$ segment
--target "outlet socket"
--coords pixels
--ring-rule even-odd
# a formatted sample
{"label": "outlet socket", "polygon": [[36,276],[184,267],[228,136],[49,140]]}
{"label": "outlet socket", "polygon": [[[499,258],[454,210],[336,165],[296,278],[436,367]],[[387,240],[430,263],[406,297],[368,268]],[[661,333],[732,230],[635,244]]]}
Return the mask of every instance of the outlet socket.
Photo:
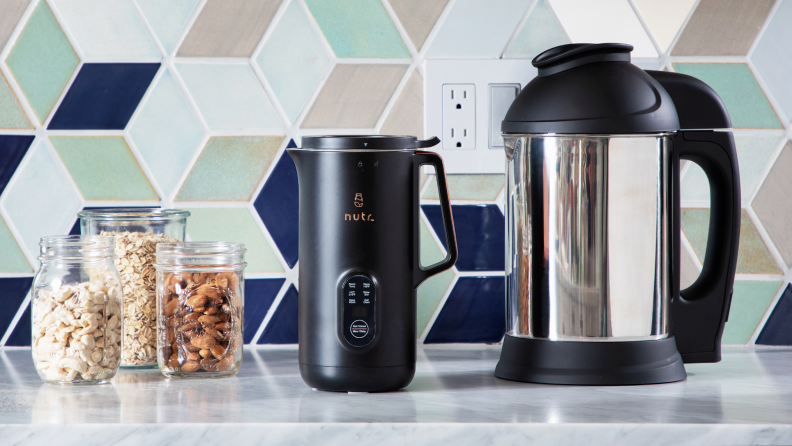
{"label": "outlet socket", "polygon": [[443,88],[442,111],[442,148],[448,150],[461,149],[475,149],[476,103],[476,92],[474,84],[444,84]]}
{"label": "outlet socket", "polygon": [[[443,142],[431,149],[442,156],[447,173],[503,173],[505,168],[505,154],[500,133],[500,123],[510,103],[510,98],[536,76],[537,71],[528,59],[456,60],[443,60],[431,59],[425,61],[424,100],[424,137],[438,136]],[[468,97],[459,97],[458,92],[468,91]],[[450,95],[454,91],[453,101]],[[456,109],[458,103],[462,108]]]}

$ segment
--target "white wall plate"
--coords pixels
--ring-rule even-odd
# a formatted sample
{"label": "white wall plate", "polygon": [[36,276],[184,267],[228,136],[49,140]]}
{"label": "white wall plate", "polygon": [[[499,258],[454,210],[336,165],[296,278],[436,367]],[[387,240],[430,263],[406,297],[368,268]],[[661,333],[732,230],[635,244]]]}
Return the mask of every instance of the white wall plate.
{"label": "white wall plate", "polygon": [[[424,84],[424,125],[426,137],[436,136],[448,139],[451,126],[457,128],[460,124],[475,136],[472,144],[464,141],[460,145],[456,139],[453,144],[443,143],[431,149],[443,157],[447,173],[504,173],[505,161],[502,143],[499,137],[501,116],[508,107],[504,102],[514,86],[519,92],[538,73],[529,60],[521,59],[497,59],[493,60],[425,60],[426,78]],[[449,91],[470,84],[475,98],[465,97],[465,105],[475,105],[475,121],[471,128],[467,113],[460,115],[453,100],[462,97],[457,95],[452,99]]]}

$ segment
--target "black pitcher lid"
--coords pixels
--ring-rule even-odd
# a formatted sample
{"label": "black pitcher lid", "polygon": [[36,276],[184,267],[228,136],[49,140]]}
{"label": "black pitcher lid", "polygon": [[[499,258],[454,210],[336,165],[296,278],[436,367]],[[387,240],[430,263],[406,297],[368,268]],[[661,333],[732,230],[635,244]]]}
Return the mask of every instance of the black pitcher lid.
{"label": "black pitcher lid", "polygon": [[414,136],[374,135],[327,135],[323,136],[306,136],[302,137],[302,148],[307,149],[330,150],[412,150],[420,148],[432,147],[441,141],[435,136],[427,140],[419,140]]}
{"label": "black pitcher lid", "polygon": [[528,83],[511,105],[502,124],[502,132],[509,133],[613,134],[653,133],[679,130],[679,119],[672,99],[656,79],[630,62],[631,45],[616,43],[597,44],[568,44],[549,49],[533,59],[532,63],[538,70],[538,76]]}

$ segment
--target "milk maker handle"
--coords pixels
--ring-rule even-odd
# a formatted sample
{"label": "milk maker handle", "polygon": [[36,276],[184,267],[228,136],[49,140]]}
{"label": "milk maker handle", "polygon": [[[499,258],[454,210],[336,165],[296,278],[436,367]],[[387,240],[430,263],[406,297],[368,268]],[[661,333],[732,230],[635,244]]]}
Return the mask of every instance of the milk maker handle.
{"label": "milk maker handle", "polygon": [[[739,173],[735,143],[731,131],[716,131],[715,129],[731,129],[731,123],[725,106],[713,89],[699,79],[678,73],[648,71],[670,95],[678,112],[680,129],[673,137],[672,179],[673,183],[672,230],[673,276],[672,331],[679,351],[685,363],[716,362],[721,359],[721,337],[729,313],[737,262],[741,215],[741,199]],[[680,266],[680,190],[679,159],[693,161],[702,168],[709,181],[711,206],[706,250],[700,275],[694,283],[684,290],[679,290]],[[705,132],[698,129],[713,129]]]}
{"label": "milk maker handle", "polygon": [[[413,174],[414,178],[413,195],[416,211],[414,221],[414,235],[413,246],[415,247],[413,257],[413,277],[415,288],[425,280],[434,275],[451,268],[455,263],[458,257],[457,246],[449,195],[443,162],[440,156],[432,152],[416,151],[413,160]],[[420,188],[420,169],[423,164],[433,165],[435,169],[439,195],[442,212],[444,229],[446,239],[447,255],[444,260],[425,268],[420,265],[420,221],[419,216]]]}

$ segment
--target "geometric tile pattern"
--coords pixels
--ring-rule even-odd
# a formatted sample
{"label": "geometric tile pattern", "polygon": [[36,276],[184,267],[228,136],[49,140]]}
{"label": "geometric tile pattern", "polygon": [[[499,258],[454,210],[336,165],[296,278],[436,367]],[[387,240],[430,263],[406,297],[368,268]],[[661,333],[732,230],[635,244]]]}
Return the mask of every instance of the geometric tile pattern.
{"label": "geometric tile pattern", "polygon": [[286,279],[245,279],[244,325],[243,331],[245,344],[251,343],[257,330],[263,321],[272,304]]}
{"label": "geometric tile pattern", "polygon": [[[462,271],[504,271],[504,217],[496,205],[452,205],[452,211],[459,254],[456,264],[456,268]],[[443,223],[441,210],[439,205],[422,205],[423,210],[435,231],[438,235],[444,247],[446,246]]]}
{"label": "geometric tile pattern", "polygon": [[49,124],[48,129],[73,130],[81,129],[114,130],[123,130],[134,112],[160,66],[159,63],[150,64],[84,63]]}
{"label": "geometric tile pattern", "polygon": [[[259,195],[253,203],[255,209],[290,268],[294,267],[298,260],[299,216],[299,201],[297,172],[294,162],[289,154],[284,151],[267,180]],[[292,140],[287,147],[297,147]]]}
{"label": "geometric tile pattern", "polygon": [[509,58],[517,58],[532,59],[544,50],[559,45],[570,43],[569,39],[555,15],[545,0],[538,0],[529,14],[527,19],[515,37],[505,54]]}
{"label": "geometric tile pattern", "polygon": [[195,22],[178,51],[178,56],[187,57],[250,57],[270,23],[281,2],[277,0],[209,0],[204,6]]}
{"label": "geometric tile pattern", "polygon": [[39,2],[15,42],[5,61],[14,78],[19,85],[40,123],[44,122],[80,61],[46,2]]}
{"label": "geometric tile pattern", "polygon": [[783,345],[792,345],[792,326],[789,322],[792,317],[792,285],[787,285],[783,293],[774,308],[757,339],[755,344],[780,346]]}
{"label": "geometric tile pattern", "polygon": [[330,2],[319,0],[307,0],[306,3],[316,21],[337,57],[342,58],[409,58],[410,54],[397,30],[380,1],[376,0],[337,0]]}
{"label": "geometric tile pattern", "polygon": [[75,44],[85,57],[96,58],[102,57],[131,59],[144,57],[155,58],[160,56],[146,28],[141,21],[132,3],[127,0],[52,0],[53,7],[57,10],[64,27],[68,29]]}
{"label": "geometric tile pattern", "polygon": [[331,62],[320,35],[312,28],[308,17],[297,2],[292,2],[288,6],[283,15],[267,40],[255,61],[263,73],[290,121],[294,122]]}
{"label": "geometric tile pattern", "polygon": [[209,139],[184,182],[174,201],[249,201],[256,186],[268,168],[283,139],[283,136],[236,136],[234,137],[213,137]]}
{"label": "geometric tile pattern", "polygon": [[273,314],[269,324],[265,328],[257,344],[296,344],[298,341],[297,319],[298,315],[298,291],[292,284],[284,295]]}
{"label": "geometric tile pattern", "polygon": [[[247,245],[245,343],[297,343],[298,182],[291,158],[283,152],[284,138],[294,147],[304,135],[353,133],[404,133],[428,138],[423,129],[425,58],[530,58],[547,47],[566,42],[624,41],[635,46],[634,61],[640,67],[680,71],[701,78],[717,91],[732,116],[742,179],[742,238],[731,315],[724,331],[723,343],[792,345],[792,236],[788,226],[792,218],[792,83],[792,0],[528,0],[341,0],[3,0],[0,9],[0,151],[0,285],[15,282],[20,288],[0,322],[0,333],[7,346],[30,343],[30,308],[24,303],[41,236],[80,231],[75,212],[87,207],[156,205],[165,208],[189,206],[188,239],[238,241]],[[503,175],[450,175],[448,176],[459,244],[458,266],[424,282],[417,290],[417,335],[419,342],[498,342],[504,333]],[[701,170],[690,165],[682,180],[684,237],[681,275],[686,285],[696,279],[706,246],[708,186]],[[445,241],[433,176],[422,184],[420,240],[422,263],[433,263],[444,257]],[[90,70],[122,66],[121,77],[111,70],[86,81]],[[146,76],[125,75],[146,67]]]}
{"label": "geometric tile pattern", "polygon": [[[779,268],[757,230],[747,212],[743,210],[741,215],[740,242],[737,264],[737,274],[783,274]],[[699,261],[703,261],[706,250],[709,227],[709,208],[683,208],[681,215],[681,225],[684,233],[691,244]]]}
{"label": "geometric tile pattern", "polygon": [[753,0],[748,2],[741,0],[701,0],[690,18],[686,27],[670,54],[677,56],[745,56],[760,30],[775,2],[774,0]]}
{"label": "geometric tile pattern", "polygon": [[404,28],[415,49],[420,51],[438,19],[448,4],[448,0],[390,0],[389,2],[398,20]]}
{"label": "geometric tile pattern", "polygon": [[792,86],[789,81],[789,75],[792,70],[792,24],[792,1],[785,0],[780,2],[773,16],[769,21],[750,58],[757,70],[759,76],[767,86],[769,94],[776,100],[786,118],[784,122],[789,123],[792,118]]}
{"label": "geometric tile pattern", "polygon": [[734,128],[759,128],[774,129],[783,128],[777,116],[757,82],[750,69],[746,64],[724,63],[674,63],[673,67],[675,71],[701,79],[713,88],[721,98],[729,113]]}
{"label": "geometric tile pattern", "polygon": [[193,112],[170,71],[166,70],[162,74],[148,97],[147,101],[140,106],[138,115],[135,120],[129,127],[130,137],[142,159],[147,166],[155,181],[166,196],[170,196],[178,182],[193,153],[203,138],[204,132],[200,122]]}
{"label": "geometric tile pattern", "polygon": [[111,200],[115,201],[130,200],[140,200],[155,201],[159,199],[123,138],[118,136],[99,137],[51,136],[50,139],[58,154],[83,196],[87,200]]}
{"label": "geometric tile pattern", "polygon": [[[6,340],[5,345],[15,346],[22,345],[27,345],[30,341],[30,314],[26,312],[23,313],[23,317],[19,318],[16,324],[12,325],[19,309],[30,289],[32,282],[32,278],[0,278],[0,285],[3,290],[2,298],[4,305],[11,311],[5,311],[0,314],[0,333],[12,332],[11,339]],[[15,326],[19,326],[19,330],[14,330]],[[4,337],[0,334],[0,338]]]}
{"label": "geometric tile pattern", "polygon": [[503,302],[503,298],[505,291],[505,283],[503,277],[492,276],[490,277],[464,277],[460,278],[447,300],[431,329],[426,339],[426,344],[437,343],[497,343],[501,341],[505,332],[505,306]]}

